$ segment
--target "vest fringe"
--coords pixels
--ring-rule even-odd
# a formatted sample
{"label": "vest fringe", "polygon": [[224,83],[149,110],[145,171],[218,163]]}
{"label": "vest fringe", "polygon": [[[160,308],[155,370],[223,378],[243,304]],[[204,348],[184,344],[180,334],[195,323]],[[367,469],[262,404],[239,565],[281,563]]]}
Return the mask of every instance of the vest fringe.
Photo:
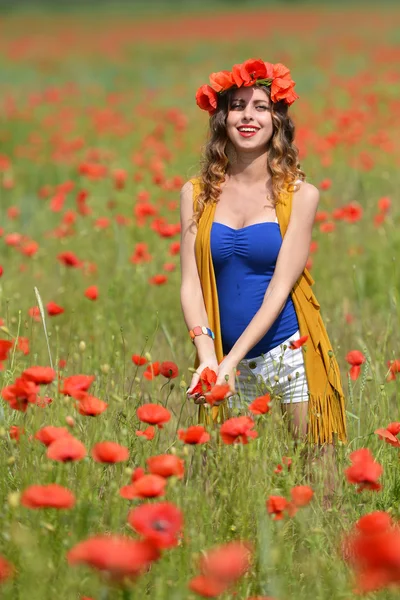
{"label": "vest fringe", "polygon": [[335,434],[343,443],[347,443],[344,398],[344,396],[340,396],[334,389],[332,394],[316,395],[310,394],[308,405],[308,442],[320,445],[333,443]]}

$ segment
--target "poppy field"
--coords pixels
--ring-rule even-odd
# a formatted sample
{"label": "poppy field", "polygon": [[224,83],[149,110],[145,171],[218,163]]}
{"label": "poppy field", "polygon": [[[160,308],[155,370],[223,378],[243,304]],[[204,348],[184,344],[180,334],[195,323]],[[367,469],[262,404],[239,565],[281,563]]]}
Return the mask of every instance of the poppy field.
{"label": "poppy field", "polygon": [[[399,10],[394,7],[301,8],[293,5],[280,8],[195,13],[136,19],[130,14],[83,14],[2,16],[0,73],[0,597],[9,600],[227,599],[243,600],[347,600],[360,597],[396,599],[400,591],[400,345],[400,232],[400,72]],[[180,188],[196,174],[207,133],[207,115],[196,106],[195,93],[211,74],[253,57],[289,66],[299,97],[292,109],[302,170],[321,193],[307,266],[316,282],[314,288],[341,371],[346,397],[348,444],[337,443],[334,496],[325,503],[321,461],[305,459],[305,448],[294,444],[274,394],[266,394],[221,425],[199,426],[196,407],[185,392],[191,381],[195,354],[180,306]],[[213,381],[208,372],[203,378],[209,407],[213,402]]]}

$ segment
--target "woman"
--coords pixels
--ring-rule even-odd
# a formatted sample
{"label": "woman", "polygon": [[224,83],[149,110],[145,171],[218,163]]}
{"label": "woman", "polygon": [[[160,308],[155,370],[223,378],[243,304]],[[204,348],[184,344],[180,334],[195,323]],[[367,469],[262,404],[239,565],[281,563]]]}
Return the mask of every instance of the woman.
{"label": "woman", "polygon": [[[197,105],[210,113],[209,135],[200,176],[186,183],[181,190],[181,301],[184,317],[197,352],[193,377],[187,392],[189,398],[204,369],[208,367],[217,373],[216,385],[228,383],[230,390],[222,404],[206,411],[200,406],[200,420],[221,422],[228,417],[232,406],[243,406],[262,394],[262,384],[280,399],[289,418],[293,435],[318,444],[332,444],[335,433],[342,441],[346,440],[344,400],[339,369],[320,315],[319,305],[311,289],[313,281],[306,267],[319,194],[314,186],[305,182],[305,175],[299,166],[297,149],[294,143],[294,125],[288,113],[289,106],[298,98],[288,69],[280,64],[271,64],[258,59],[251,59],[229,71],[214,72],[210,77],[210,85],[202,85],[196,95]],[[236,369],[240,372],[235,382]]]}

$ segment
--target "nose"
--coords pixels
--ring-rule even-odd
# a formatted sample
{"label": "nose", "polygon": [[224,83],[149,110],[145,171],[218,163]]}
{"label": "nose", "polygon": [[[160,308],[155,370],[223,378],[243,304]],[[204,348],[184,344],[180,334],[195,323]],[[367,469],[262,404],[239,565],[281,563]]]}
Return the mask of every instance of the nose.
{"label": "nose", "polygon": [[252,110],[250,103],[248,103],[245,107],[243,113],[243,118],[246,120],[251,120],[253,119]]}

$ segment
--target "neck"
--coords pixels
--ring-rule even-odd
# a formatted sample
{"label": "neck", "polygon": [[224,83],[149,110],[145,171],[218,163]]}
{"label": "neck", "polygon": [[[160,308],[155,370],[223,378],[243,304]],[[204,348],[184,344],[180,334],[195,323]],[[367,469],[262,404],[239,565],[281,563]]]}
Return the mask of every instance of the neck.
{"label": "neck", "polygon": [[264,152],[261,154],[256,155],[248,153],[237,154],[237,159],[234,165],[228,167],[227,173],[228,179],[238,185],[251,186],[267,183],[271,180],[271,174],[268,167],[267,154],[268,153]]}

